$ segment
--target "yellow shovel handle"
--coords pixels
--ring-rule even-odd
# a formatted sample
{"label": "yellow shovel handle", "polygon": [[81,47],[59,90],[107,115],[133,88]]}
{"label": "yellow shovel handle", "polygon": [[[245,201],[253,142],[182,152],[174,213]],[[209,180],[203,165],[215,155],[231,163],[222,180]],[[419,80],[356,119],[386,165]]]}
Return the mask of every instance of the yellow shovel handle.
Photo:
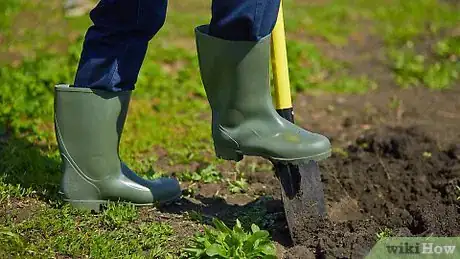
{"label": "yellow shovel handle", "polygon": [[271,38],[272,42],[271,47],[271,59],[273,72],[274,76],[275,104],[277,110],[292,108],[292,104],[290,86],[287,54],[285,33],[284,22],[283,9],[281,0],[280,4],[278,16],[277,21],[273,30]]}

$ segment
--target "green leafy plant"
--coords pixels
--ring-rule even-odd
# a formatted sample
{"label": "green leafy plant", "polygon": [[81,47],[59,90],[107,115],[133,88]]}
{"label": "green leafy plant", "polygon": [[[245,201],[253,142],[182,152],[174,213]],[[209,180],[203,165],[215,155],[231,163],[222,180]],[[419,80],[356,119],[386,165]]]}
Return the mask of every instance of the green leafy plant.
{"label": "green leafy plant", "polygon": [[428,87],[434,89],[441,89],[450,87],[454,80],[456,80],[459,78],[459,74],[458,69],[460,69],[460,66],[457,64],[448,60],[446,61],[437,62],[428,66],[422,79],[424,84]]}
{"label": "green leafy plant", "polygon": [[390,58],[393,62],[392,67],[394,71],[395,75],[396,82],[401,86],[405,88],[412,86],[417,86],[421,84],[421,79],[423,76],[425,69],[425,57],[421,55],[416,55],[411,46],[405,50],[401,50],[391,49],[389,53]]}
{"label": "green leafy plant", "polygon": [[180,175],[179,174],[179,179],[183,181],[198,182],[210,183],[214,183],[218,182],[223,178],[222,174],[218,171],[214,165],[210,165],[204,169],[194,172],[185,172]]}
{"label": "green leafy plant", "polygon": [[333,147],[332,150],[333,153],[336,154],[337,154],[343,157],[348,157],[349,155],[349,153],[344,149],[340,147]]}
{"label": "green leafy plant", "polygon": [[218,219],[214,217],[213,221],[215,228],[206,227],[203,233],[196,235],[190,246],[184,249],[187,258],[238,258],[245,259],[258,258],[271,259],[276,258],[276,249],[269,237],[269,232],[262,230],[256,225],[252,224],[250,233],[244,231],[239,220],[237,218],[235,226],[231,229]]}
{"label": "green leafy plant", "polygon": [[415,50],[414,43],[409,41],[402,49],[390,49],[389,56],[392,61],[392,69],[394,70],[396,82],[403,87],[407,87],[423,85],[432,89],[443,89],[452,86],[453,82],[459,78],[459,73],[460,65],[457,59],[460,51],[460,44],[452,38],[439,41],[436,45],[433,46],[434,54],[435,61],[430,62],[430,58],[419,54]]}
{"label": "green leafy plant", "polygon": [[434,52],[435,50],[436,54],[442,57],[447,57],[456,60],[460,57],[460,37],[458,36],[454,36],[438,41],[434,47]]}
{"label": "green leafy plant", "polygon": [[29,188],[24,188],[19,184],[14,185],[10,184],[7,184],[3,183],[1,177],[0,178],[0,203],[12,197],[26,197],[32,195],[34,192],[32,188],[28,187]]}
{"label": "green leafy plant", "polygon": [[430,152],[426,151],[422,153],[422,156],[425,158],[431,158],[432,157],[432,153]]}
{"label": "green leafy plant", "polygon": [[246,192],[248,188],[248,184],[246,179],[244,176],[244,172],[240,171],[239,167],[237,167],[236,170],[236,176],[234,180],[227,179],[228,187],[230,192],[233,193],[242,193]]}
{"label": "green leafy plant", "polygon": [[229,187],[229,191],[232,193],[242,193],[246,192],[248,188],[248,184],[246,179],[244,178],[239,178],[236,180],[232,181],[228,181]]}
{"label": "green leafy plant", "polygon": [[376,234],[378,240],[380,240],[388,238],[392,236],[393,234],[391,229],[385,227],[385,228],[380,231],[380,232]]}

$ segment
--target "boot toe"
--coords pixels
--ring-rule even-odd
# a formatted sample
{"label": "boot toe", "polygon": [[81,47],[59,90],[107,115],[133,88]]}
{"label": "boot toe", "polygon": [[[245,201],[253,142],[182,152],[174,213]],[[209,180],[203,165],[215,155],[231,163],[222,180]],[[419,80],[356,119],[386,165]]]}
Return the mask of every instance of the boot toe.
{"label": "boot toe", "polygon": [[271,142],[267,149],[267,153],[271,154],[272,159],[290,161],[308,159],[318,161],[329,157],[331,150],[331,144],[328,138],[320,134],[308,132],[302,129],[295,134],[287,132],[287,133],[278,135],[278,137]]}
{"label": "boot toe", "polygon": [[326,158],[330,155],[331,149],[331,145],[330,140],[326,137],[320,134],[315,133],[311,133],[311,136],[307,139],[305,139],[305,142],[301,144],[299,148],[299,152],[301,155],[301,157],[309,157],[313,159],[314,160],[321,160]]}
{"label": "boot toe", "polygon": [[181,193],[181,189],[179,183],[176,179],[167,177],[163,177],[156,179],[152,180],[148,180],[140,177],[130,169],[126,164],[122,163],[122,174],[126,177],[133,182],[142,186],[146,187],[150,193],[148,196],[148,199],[161,203],[167,203],[175,200],[180,197]]}
{"label": "boot toe", "polygon": [[161,204],[173,202],[179,198],[180,198],[181,194],[181,189],[179,183],[176,179],[172,178],[160,178],[153,181],[150,187],[150,189],[155,200]]}

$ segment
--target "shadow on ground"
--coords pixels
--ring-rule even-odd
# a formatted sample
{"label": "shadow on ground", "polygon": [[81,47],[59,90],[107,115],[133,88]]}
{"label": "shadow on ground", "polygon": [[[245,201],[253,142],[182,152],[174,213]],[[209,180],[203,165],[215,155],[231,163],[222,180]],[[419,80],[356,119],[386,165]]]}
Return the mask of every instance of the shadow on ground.
{"label": "shadow on ground", "polygon": [[251,202],[244,205],[230,204],[223,198],[217,197],[206,197],[199,195],[192,198],[183,198],[174,204],[160,208],[161,212],[169,213],[179,215],[184,215],[191,212],[195,212],[199,214],[199,219],[195,220],[208,225],[213,226],[212,222],[212,218],[218,218],[231,228],[235,223],[237,218],[240,220],[244,228],[249,229],[253,223],[264,229],[268,230],[272,236],[272,239],[283,246],[291,246],[292,242],[289,235],[289,231],[286,224],[282,201],[268,196],[262,196]]}
{"label": "shadow on ground", "polygon": [[40,143],[33,143],[26,138],[10,134],[0,137],[0,184],[14,188],[20,186],[23,192],[31,192],[40,199],[52,203],[58,200],[57,196],[61,174],[60,169],[60,162],[57,153],[52,151],[56,148]]}

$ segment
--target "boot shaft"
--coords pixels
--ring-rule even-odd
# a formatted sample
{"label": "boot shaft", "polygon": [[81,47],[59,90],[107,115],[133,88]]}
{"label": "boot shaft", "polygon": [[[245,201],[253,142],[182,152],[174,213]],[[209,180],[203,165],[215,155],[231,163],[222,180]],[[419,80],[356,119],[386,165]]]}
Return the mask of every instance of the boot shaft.
{"label": "boot shaft", "polygon": [[207,35],[208,26],[204,25],[196,28],[196,40],[200,70],[202,81],[211,107],[213,112],[213,120],[218,120],[217,124],[229,127],[235,127],[246,121],[253,119],[262,119],[265,117],[272,117],[274,109],[272,99],[270,93],[269,72],[270,58],[270,35],[257,42],[243,41],[229,41]]}
{"label": "boot shaft", "polygon": [[104,172],[120,172],[120,162],[118,154],[119,144],[126,118],[130,97],[130,92],[115,93],[85,88],[70,87],[67,85],[56,86],[55,97],[55,131],[61,155],[67,158],[62,161],[70,161],[71,166],[78,167],[81,171],[86,172],[87,176],[95,180],[104,179],[111,177]]}

